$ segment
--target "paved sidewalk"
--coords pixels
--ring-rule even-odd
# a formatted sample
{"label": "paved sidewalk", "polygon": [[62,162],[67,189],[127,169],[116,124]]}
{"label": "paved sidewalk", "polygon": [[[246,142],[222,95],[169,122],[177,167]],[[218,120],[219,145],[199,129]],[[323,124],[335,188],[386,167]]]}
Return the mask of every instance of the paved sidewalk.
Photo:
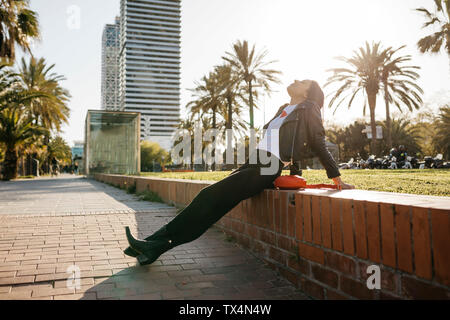
{"label": "paved sidewalk", "polygon": [[[26,181],[0,182],[0,299],[201,299],[306,299],[306,297],[287,281],[282,278],[252,254],[229,241],[221,231],[214,227],[197,240],[175,248],[164,254],[150,266],[139,267],[135,259],[124,255],[122,251],[127,245],[124,228],[128,225],[133,233],[142,238],[157,230],[176,214],[176,209],[165,204],[145,202],[123,191],[95,181],[71,176],[63,176],[56,179],[41,179]],[[80,287],[67,280],[74,270],[79,270]]]}

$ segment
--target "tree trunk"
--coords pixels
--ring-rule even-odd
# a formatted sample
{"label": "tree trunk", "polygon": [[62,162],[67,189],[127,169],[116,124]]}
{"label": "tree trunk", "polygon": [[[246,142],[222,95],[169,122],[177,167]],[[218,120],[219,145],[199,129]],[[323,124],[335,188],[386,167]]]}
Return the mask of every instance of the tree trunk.
{"label": "tree trunk", "polygon": [[386,133],[387,137],[386,138],[388,149],[389,151],[392,147],[392,142],[391,123],[390,114],[389,110],[389,106],[388,93],[386,89],[387,87],[385,82],[385,95],[386,115]]}
{"label": "tree trunk", "polygon": [[230,97],[227,97],[228,110],[228,114],[227,129],[232,129],[232,102]]}
{"label": "tree trunk", "polygon": [[249,101],[250,107],[249,105],[250,121],[250,129],[253,129],[254,127],[254,122],[253,105],[253,100],[252,85],[251,80],[248,84],[249,90]]}
{"label": "tree trunk", "polygon": [[372,94],[368,95],[370,113],[371,129],[372,134],[371,149],[371,153],[375,155],[377,155],[377,151],[376,130],[375,112],[376,100],[376,94]]}
{"label": "tree trunk", "polygon": [[[214,107],[213,110],[213,129],[216,129],[216,107]],[[211,167],[212,171],[215,171],[215,148],[213,148],[212,152],[213,162]],[[214,142],[215,144],[215,139],[217,138],[214,138]],[[210,142],[213,143],[213,141]]]}
{"label": "tree trunk", "polygon": [[5,153],[4,165],[3,180],[8,181],[17,178],[18,155],[17,150],[16,148],[7,148],[6,152]]}

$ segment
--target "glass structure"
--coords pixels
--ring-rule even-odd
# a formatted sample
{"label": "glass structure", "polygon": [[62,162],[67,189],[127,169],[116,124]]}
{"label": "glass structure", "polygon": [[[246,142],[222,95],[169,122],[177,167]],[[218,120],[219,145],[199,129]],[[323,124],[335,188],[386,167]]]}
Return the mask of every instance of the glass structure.
{"label": "glass structure", "polygon": [[85,172],[88,176],[97,173],[122,174],[136,174],[140,173],[140,114],[131,112],[118,112],[94,110],[89,110],[87,114],[85,126],[85,147],[84,152]]}

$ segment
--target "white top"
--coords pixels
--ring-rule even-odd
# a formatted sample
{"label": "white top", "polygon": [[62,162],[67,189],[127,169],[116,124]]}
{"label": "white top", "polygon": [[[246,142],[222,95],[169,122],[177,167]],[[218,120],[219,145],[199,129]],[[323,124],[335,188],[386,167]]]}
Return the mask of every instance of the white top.
{"label": "white top", "polygon": [[[270,152],[274,155],[281,160],[279,153],[279,129],[289,114],[294,110],[297,105],[287,105],[283,110],[281,114],[270,122],[267,128],[263,138],[258,144],[257,149],[265,150]],[[291,162],[283,162],[285,166]]]}

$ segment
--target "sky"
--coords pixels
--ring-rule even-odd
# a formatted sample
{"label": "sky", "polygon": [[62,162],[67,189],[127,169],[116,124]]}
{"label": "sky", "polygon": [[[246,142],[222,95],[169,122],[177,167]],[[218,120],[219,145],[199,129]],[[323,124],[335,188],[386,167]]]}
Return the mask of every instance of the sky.
{"label": "sky", "polygon": [[[384,48],[408,46],[399,53],[412,56],[412,64],[421,67],[419,85],[424,91],[423,99],[426,105],[435,110],[441,105],[450,102],[450,58],[443,52],[437,55],[421,54],[416,47],[417,40],[434,31],[421,29],[425,19],[413,9],[420,7],[433,8],[433,0],[346,0],[342,1],[328,0],[317,1],[293,0],[182,0],[181,45],[181,117],[186,115],[185,105],[192,99],[190,89],[195,88],[195,82],[208,73],[217,65],[223,62],[222,58],[237,40],[247,40],[258,52],[264,49],[268,51],[267,61],[276,61],[271,68],[281,71],[281,84],[272,86],[274,92],[269,97],[266,93],[261,99],[261,109],[255,112],[255,126],[261,126],[272,117],[281,105],[290,101],[285,89],[293,80],[315,79],[322,87],[331,73],[327,70],[344,65],[334,58],[341,56],[349,57],[366,42],[381,41]],[[113,23],[115,17],[119,14],[120,0],[31,0],[31,8],[38,13],[41,29],[41,40],[33,44],[33,54],[37,57],[44,57],[48,64],[55,64],[54,71],[67,79],[62,84],[72,95],[69,105],[71,112],[69,124],[64,126],[62,135],[71,146],[74,140],[84,140],[84,125],[87,109],[101,109],[101,41],[104,24]],[[357,101],[349,111],[344,105],[333,115],[332,109],[325,109],[324,120],[346,125],[362,116],[362,103]],[[385,105],[379,97],[376,115],[377,119],[385,120]],[[325,89],[325,95],[329,94],[330,90]]]}

